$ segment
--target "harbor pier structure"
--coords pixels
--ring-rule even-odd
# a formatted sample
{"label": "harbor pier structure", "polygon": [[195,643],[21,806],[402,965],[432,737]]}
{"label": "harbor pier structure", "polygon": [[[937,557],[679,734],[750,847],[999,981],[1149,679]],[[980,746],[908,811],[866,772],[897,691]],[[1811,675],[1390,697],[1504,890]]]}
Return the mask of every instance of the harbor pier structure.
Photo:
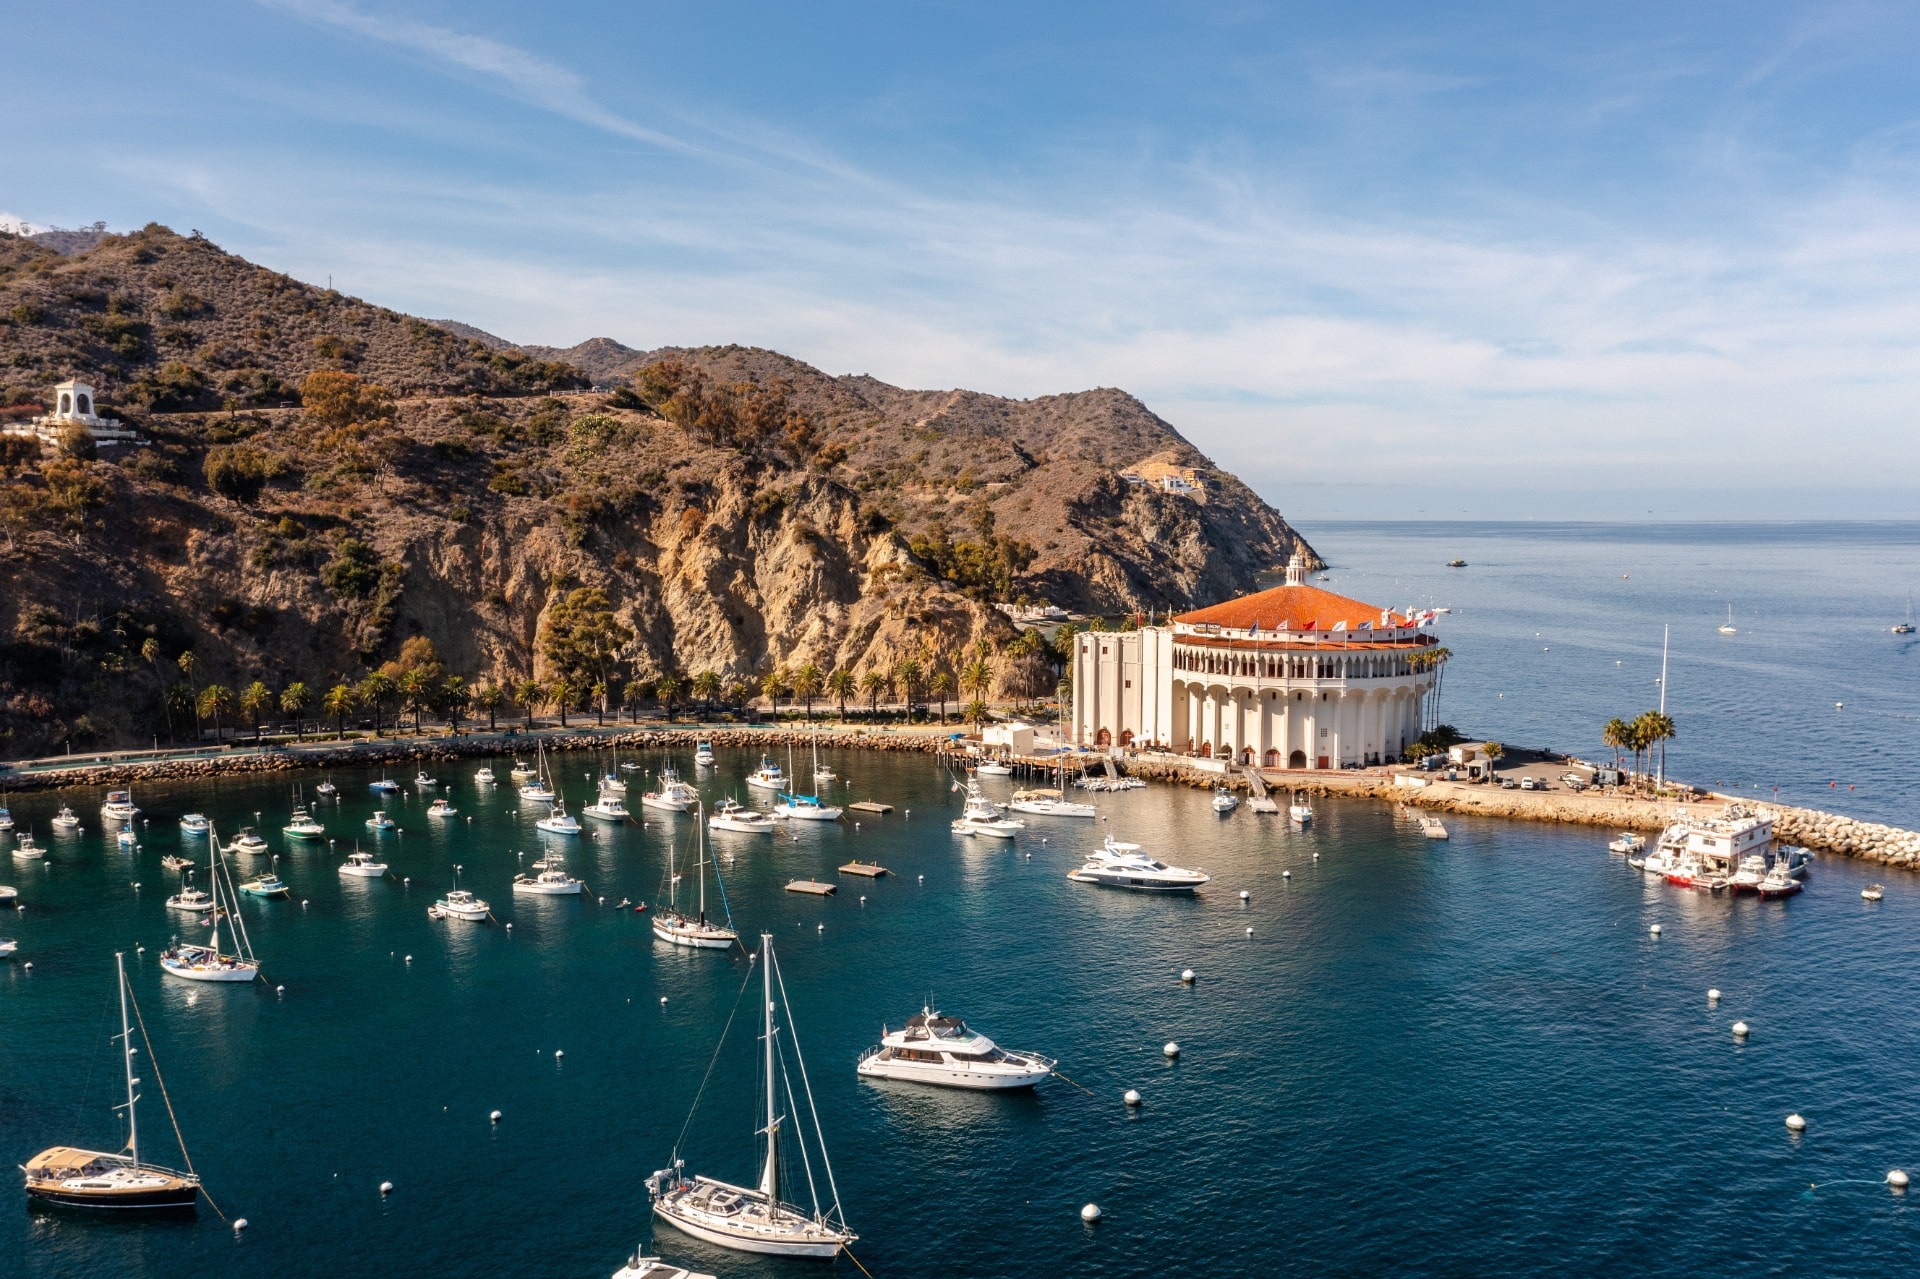
{"label": "harbor pier structure", "polygon": [[1304,559],[1295,554],[1281,586],[1175,616],[1167,624],[1120,631],[1083,633],[1075,637],[1072,732],[1076,744],[1090,748],[1135,747],[1217,758],[1268,769],[1324,769],[1377,763],[1402,755],[1421,733],[1423,702],[1438,676],[1432,612],[1398,614],[1307,584]]}

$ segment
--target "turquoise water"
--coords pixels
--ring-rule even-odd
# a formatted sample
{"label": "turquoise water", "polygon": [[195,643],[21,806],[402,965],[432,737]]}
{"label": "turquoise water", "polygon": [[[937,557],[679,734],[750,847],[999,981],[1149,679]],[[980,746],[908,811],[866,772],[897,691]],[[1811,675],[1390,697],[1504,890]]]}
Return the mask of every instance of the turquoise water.
{"label": "turquoise water", "polygon": [[[1294,834],[1244,811],[1220,820],[1202,792],[1160,787],[1097,799],[1115,830],[1216,875],[1193,900],[1134,897],[1064,880],[1100,826],[1035,818],[1015,847],[954,839],[945,827],[959,803],[926,757],[835,755],[846,797],[880,796],[908,812],[737,842],[725,884],[742,932],[774,931],[858,1254],[874,1275],[1119,1276],[1190,1263],[1216,1275],[1889,1274],[1913,1266],[1920,1229],[1909,1201],[1874,1183],[1892,1166],[1920,1169],[1920,1035],[1906,976],[1920,957],[1920,893],[1901,875],[1878,906],[1858,899],[1866,868],[1825,861],[1807,894],[1785,903],[1698,898],[1644,880],[1602,849],[1604,834],[1450,818],[1452,841],[1431,844],[1379,805],[1322,801],[1314,829]],[[242,903],[269,982],[230,990],[162,978],[153,959],[173,929],[159,857],[181,844],[171,819],[199,807],[229,829],[259,811],[277,849],[291,781],[243,779],[143,791],[143,847],[123,855],[96,831],[98,792],[74,798],[91,829],[53,845],[45,868],[0,868],[28,905],[0,928],[22,940],[21,960],[0,967],[0,1145],[16,1163],[48,1143],[112,1144],[111,950],[123,947],[198,1167],[221,1208],[252,1223],[237,1240],[211,1210],[186,1223],[100,1222],[24,1210],[0,1215],[0,1271],[35,1276],[609,1275],[649,1230],[642,1178],[666,1161],[751,965],[737,955],[687,954],[653,944],[645,917],[587,901],[513,899],[507,886],[521,855],[541,846],[510,788],[476,791],[473,761],[442,769],[462,820],[436,829],[415,794],[389,802],[405,832],[382,843],[410,883],[342,881],[334,869],[375,805],[363,774],[338,774],[343,796],[320,813],[340,843],[282,857],[294,901]],[[855,1080],[856,1054],[930,997],[1010,1046],[1056,1054],[1066,1075],[1029,1096],[985,1097]],[[736,1025],[685,1145],[691,1167],[733,1180],[752,1176],[753,1044]],[[576,845],[570,865],[610,902],[656,895],[670,826],[653,819]],[[656,1246],[671,1259],[729,1277],[858,1272],[717,1252],[662,1228]],[[458,863],[511,928],[430,922],[424,911]],[[821,901],[781,890],[858,855],[897,872]],[[705,793],[735,791],[753,759],[725,753]],[[41,829],[63,796],[31,795],[13,809]],[[558,757],[576,802],[597,759]],[[151,1100],[142,1110],[150,1151],[164,1151],[165,1116]],[[1107,1215],[1090,1230],[1076,1214],[1090,1200]],[[1804,1137],[1783,1130],[1789,1110],[1810,1118]]]}

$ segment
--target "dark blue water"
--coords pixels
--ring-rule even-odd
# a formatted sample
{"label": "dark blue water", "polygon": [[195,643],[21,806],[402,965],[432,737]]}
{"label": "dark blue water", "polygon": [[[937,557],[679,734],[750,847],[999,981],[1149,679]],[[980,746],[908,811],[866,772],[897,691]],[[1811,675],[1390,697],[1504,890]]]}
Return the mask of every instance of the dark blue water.
{"label": "dark blue water", "polygon": [[[1385,606],[1450,606],[1439,633],[1455,655],[1445,674],[1441,717],[1471,733],[1603,759],[1600,728],[1609,717],[1629,718],[1658,704],[1663,624],[1671,626],[1667,708],[1679,730],[1667,753],[1669,774],[1690,781],[1820,807],[1912,828],[1920,825],[1920,789],[1914,785],[1914,762],[1920,758],[1920,635],[1895,636],[1889,628],[1907,616],[1909,590],[1920,591],[1920,523],[1654,524],[1399,522],[1322,524],[1304,531],[1332,562],[1328,588]],[[1720,635],[1731,602],[1738,635]],[[1470,561],[1464,570],[1443,567],[1454,557]]]}
{"label": "dark blue water", "polygon": [[[1920,958],[1920,884],[1892,875],[1883,904],[1859,900],[1866,869],[1828,860],[1805,895],[1778,905],[1693,897],[1630,873],[1593,832],[1454,819],[1451,843],[1431,844],[1376,804],[1322,801],[1314,830],[1295,835],[1245,812],[1216,819],[1203,792],[1160,788],[1099,799],[1115,830],[1208,868],[1217,879],[1195,900],[1139,898],[1066,882],[1096,825],[1036,820],[1014,848],[954,839],[946,777],[926,758],[850,755],[833,759],[851,787],[913,811],[750,843],[723,872],[741,931],[775,931],[859,1257],[875,1275],[1132,1276],[1181,1263],[1218,1275],[1883,1275],[1912,1269],[1920,1227],[1910,1202],[1873,1183],[1896,1165],[1920,1170],[1920,1020],[1911,1013],[1910,976]],[[608,1275],[649,1231],[643,1176],[666,1161],[750,965],[656,947],[643,917],[582,901],[512,899],[516,852],[539,846],[510,789],[483,796],[468,781],[477,762],[441,771],[468,821],[435,831],[408,795],[390,859],[413,883],[341,881],[333,868],[374,805],[357,774],[322,817],[344,843],[282,858],[296,901],[242,903],[272,986],[208,988],[161,977],[152,958],[173,929],[159,857],[180,843],[169,818],[197,806],[230,827],[259,809],[277,847],[289,797],[285,778],[148,790],[143,849],[122,855],[92,830],[55,844],[44,870],[6,866],[28,907],[0,928],[22,939],[22,960],[0,967],[0,1148],[16,1163],[49,1143],[112,1144],[111,950],[146,945],[132,975],[198,1167],[222,1208],[253,1223],[237,1240],[209,1210],[188,1224],[96,1222],[26,1210],[0,1213],[0,1273],[42,1276]],[[1031,1096],[983,1097],[855,1080],[855,1055],[929,996],[1011,1046],[1049,1052],[1092,1096],[1056,1079]],[[753,1045],[737,1026],[686,1143],[691,1166],[739,1181],[752,1177]],[[571,865],[611,900],[655,895],[666,843],[659,820],[580,845]],[[662,1229],[656,1245],[671,1258],[730,1277],[857,1272],[720,1253]],[[423,912],[456,863],[513,929],[430,922]],[[859,855],[898,872],[821,901],[780,890]],[[143,1114],[150,1151],[164,1151],[165,1119],[151,1085]],[[753,762],[736,754],[703,789],[724,795]],[[42,829],[61,797],[39,794],[13,806]],[[589,760],[563,756],[577,796]],[[1092,1230],[1076,1214],[1090,1200],[1107,1214]],[[1781,1125],[1790,1110],[1811,1120],[1799,1139]],[[94,823],[95,793],[69,798]]]}

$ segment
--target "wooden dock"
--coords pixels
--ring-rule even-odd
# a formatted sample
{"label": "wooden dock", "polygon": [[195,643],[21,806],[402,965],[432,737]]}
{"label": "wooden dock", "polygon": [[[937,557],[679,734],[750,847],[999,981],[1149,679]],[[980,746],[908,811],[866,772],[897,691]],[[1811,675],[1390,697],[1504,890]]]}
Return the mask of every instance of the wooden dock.
{"label": "wooden dock", "polygon": [[893,809],[892,805],[870,800],[864,800],[849,804],[848,808],[854,811],[866,813],[881,814],[891,813]]}
{"label": "wooden dock", "polygon": [[839,872],[843,874],[852,874],[876,879],[891,873],[888,868],[881,866],[876,863],[862,863],[855,861],[838,867]]}
{"label": "wooden dock", "polygon": [[786,891],[823,896],[834,895],[837,891],[837,886],[833,884],[810,880],[795,880],[786,885]]}

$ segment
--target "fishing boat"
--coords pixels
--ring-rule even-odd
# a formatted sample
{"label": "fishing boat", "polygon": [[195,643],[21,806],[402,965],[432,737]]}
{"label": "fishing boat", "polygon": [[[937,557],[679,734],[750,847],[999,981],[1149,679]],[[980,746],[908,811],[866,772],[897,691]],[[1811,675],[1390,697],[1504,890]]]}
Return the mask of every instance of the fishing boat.
{"label": "fishing boat", "polygon": [[578,836],[583,831],[579,821],[567,812],[563,802],[556,799],[550,807],[548,815],[537,820],[535,824],[537,829],[544,833],[565,836]]}
{"label": "fishing boat", "polygon": [[438,785],[437,779],[431,776],[423,770],[417,772],[414,784],[417,789],[424,790],[435,789]]}
{"label": "fishing boat", "polygon": [[780,791],[786,790],[786,779],[779,764],[770,755],[763,755],[759,767],[745,777],[746,785],[758,789]]}
{"label": "fishing boat", "polygon": [[890,1031],[883,1025],[881,1041],[859,1057],[855,1072],[862,1077],[891,1079],[976,1090],[1009,1090],[1031,1088],[1050,1076],[1057,1062],[1038,1054],[1000,1049],[992,1039],[969,1028],[963,1021],[924,1006],[921,1013],[910,1016],[902,1030]]}
{"label": "fishing boat", "polygon": [[283,833],[293,839],[319,839],[325,837],[325,827],[315,820],[304,805],[296,805],[292,812],[289,823],[283,828]]}
{"label": "fishing boat", "polygon": [[771,834],[777,827],[777,822],[766,812],[741,805],[730,797],[722,800],[709,817],[707,823],[710,830],[744,833]]}
{"label": "fishing boat", "polygon": [[390,779],[383,773],[381,778],[369,784],[369,789],[377,792],[388,793],[398,792],[400,788],[399,783]]}
{"label": "fishing boat", "polygon": [[243,827],[231,842],[223,851],[236,855],[256,856],[265,855],[270,851],[268,842],[251,827]]}
{"label": "fishing boat", "polygon": [[376,810],[373,814],[365,823],[366,827],[377,832],[384,832],[396,829],[396,824],[387,814],[384,810]]}
{"label": "fishing boat", "polygon": [[134,804],[130,790],[109,791],[101,810],[103,820],[117,822],[129,822],[142,811]]}
{"label": "fishing boat", "polygon": [[999,806],[984,795],[976,778],[970,775],[966,787],[966,800],[962,815],[951,823],[953,833],[969,836],[981,835],[993,838],[1012,839],[1025,826],[1023,821],[1006,817],[1001,811]]}
{"label": "fishing boat", "polygon": [[1116,840],[1108,834],[1101,848],[1091,853],[1081,867],[1069,873],[1067,878],[1076,882],[1140,891],[1169,892],[1191,892],[1211,879],[1204,871],[1170,865],[1146,854],[1140,845]]}
{"label": "fishing boat", "polygon": [[426,811],[426,815],[431,818],[451,818],[457,815],[457,807],[445,796],[434,799]]}
{"label": "fishing boat", "polygon": [[194,812],[183,815],[179,821],[179,827],[182,832],[190,836],[205,836],[210,824],[209,819],[201,813]]}
{"label": "fishing boat", "polygon": [[520,873],[512,881],[512,892],[536,895],[578,895],[583,892],[584,882],[567,874],[562,854],[556,849],[533,864],[534,874]]}
{"label": "fishing boat", "polygon": [[380,878],[385,876],[389,869],[388,865],[375,859],[372,855],[355,849],[338,868],[339,875],[350,877],[371,878]]}
{"label": "fishing boat", "polygon": [[178,978],[206,982],[251,982],[259,975],[260,965],[253,954],[243,921],[237,912],[225,906],[234,892],[219,850],[215,833],[209,832],[209,883],[212,890],[204,924],[212,930],[206,944],[184,943],[177,939],[159,956],[163,971]]}
{"label": "fishing boat", "polygon": [[474,775],[475,784],[481,786],[491,786],[496,784],[496,775],[490,767],[483,766]]}
{"label": "fishing boat", "polygon": [[1794,895],[1803,890],[1804,884],[1793,875],[1786,859],[1777,859],[1755,890],[1763,900],[1779,899]]}
{"label": "fishing boat", "polygon": [[689,811],[699,802],[698,792],[679,778],[676,770],[670,765],[663,768],[660,775],[660,785],[657,791],[643,793],[641,800],[643,807],[667,812],[682,813]]}
{"label": "fishing boat", "polygon": [[695,1272],[663,1262],[658,1257],[648,1256],[638,1250],[628,1258],[625,1265],[612,1275],[612,1279],[716,1279],[713,1275]]}
{"label": "fishing boat", "polygon": [[1646,840],[1644,836],[1634,832],[1623,832],[1608,844],[1608,852],[1629,856],[1639,853],[1646,848]]}
{"label": "fishing boat", "polygon": [[239,886],[239,892],[252,896],[264,898],[285,898],[290,896],[290,890],[287,884],[278,877],[276,873],[268,872],[243,882]]}
{"label": "fishing boat", "polygon": [[[119,1152],[105,1152],[58,1146],[41,1151],[22,1166],[26,1192],[31,1200],[72,1207],[114,1210],[190,1210],[195,1206],[201,1186],[182,1145],[181,1150],[189,1171],[178,1171],[144,1161],[140,1156],[137,1120],[138,1085],[143,1081],[134,1074],[136,1052],[131,1037],[132,1026],[128,1015],[130,992],[125,972],[123,954],[116,952],[116,975],[123,1031],[117,1041],[123,1062],[126,1096],[127,1145]],[[170,1115],[172,1111],[157,1064],[150,1064],[156,1085],[160,1087]],[[153,1063],[150,1043],[142,1027],[149,1063]]]}
{"label": "fishing boat", "polygon": [[187,913],[204,914],[210,910],[214,904],[213,899],[208,893],[192,885],[190,881],[190,874],[183,874],[183,883],[179,892],[167,898],[165,904],[167,909]]}
{"label": "fishing boat", "polygon": [[528,780],[535,776],[535,769],[523,760],[516,759],[510,771],[510,779],[517,784]]}
{"label": "fishing boat", "polygon": [[34,860],[43,859],[45,855],[44,850],[39,847],[31,833],[20,834],[11,855],[18,860]]}
{"label": "fishing boat", "polygon": [[625,823],[631,815],[618,794],[610,791],[603,787],[594,803],[583,807],[583,814],[598,820],[614,823]]}
{"label": "fishing boat", "polygon": [[435,919],[450,918],[475,922],[486,920],[490,914],[490,904],[468,891],[460,888],[458,878],[461,867],[456,865],[454,869],[454,888],[428,908],[429,917]]}
{"label": "fishing boat", "polygon": [[1240,806],[1241,801],[1237,795],[1224,787],[1216,787],[1211,801],[1211,805],[1214,811],[1223,815],[1230,813]]}
{"label": "fishing boat", "polygon": [[1312,823],[1314,816],[1312,805],[1304,792],[1293,794],[1288,809],[1288,820],[1294,825],[1304,828]]}
{"label": "fishing boat", "polygon": [[[738,934],[732,927],[722,884],[721,897],[723,911],[729,918],[724,926],[707,918],[705,890],[706,867],[710,864],[704,836],[705,822],[697,822],[694,836],[696,848],[697,909],[691,916],[677,907],[677,893],[680,876],[674,873],[674,850],[670,841],[667,869],[668,903],[653,913],[652,928],[656,938],[676,946],[698,949],[727,949],[738,942]],[[718,884],[718,865],[713,869]]]}
{"label": "fishing boat", "polygon": [[[846,1227],[817,1109],[813,1100],[769,934],[762,934],[763,1026],[760,1094],[765,1098],[764,1121],[756,1117],[751,1126],[763,1140],[759,1179],[753,1187],[739,1186],[703,1176],[687,1177],[677,1146],[670,1166],[655,1172],[646,1182],[656,1216],[690,1236],[722,1247],[757,1254],[831,1259],[858,1237]],[[781,1147],[786,1140],[802,1146],[810,1210],[787,1202]],[[784,1098],[795,1108],[803,1096],[819,1161],[816,1172],[797,1113],[790,1117],[781,1113]],[[797,1067],[801,1089],[795,1091],[784,1063],[789,1057]],[[776,1019],[776,1007],[786,1012],[784,1044]],[[822,1206],[816,1188],[824,1181],[829,1204]],[[790,1118],[795,1131],[785,1135]]]}
{"label": "fishing boat", "polygon": [[63,806],[58,814],[51,820],[51,824],[56,831],[65,832],[71,832],[77,830],[80,826],[80,820],[70,807]]}
{"label": "fishing boat", "polygon": [[1717,628],[1719,633],[1726,635],[1733,635],[1739,633],[1733,623],[1733,614],[1731,600],[1727,606],[1727,621]]}
{"label": "fishing boat", "polygon": [[1734,871],[1729,877],[1728,885],[1733,892],[1739,893],[1756,891],[1765,878],[1768,868],[1767,861],[1763,854],[1753,853],[1742,857]]}
{"label": "fishing boat", "polygon": [[717,758],[710,743],[703,741],[697,743],[694,759],[697,768],[714,767],[717,763]]}

